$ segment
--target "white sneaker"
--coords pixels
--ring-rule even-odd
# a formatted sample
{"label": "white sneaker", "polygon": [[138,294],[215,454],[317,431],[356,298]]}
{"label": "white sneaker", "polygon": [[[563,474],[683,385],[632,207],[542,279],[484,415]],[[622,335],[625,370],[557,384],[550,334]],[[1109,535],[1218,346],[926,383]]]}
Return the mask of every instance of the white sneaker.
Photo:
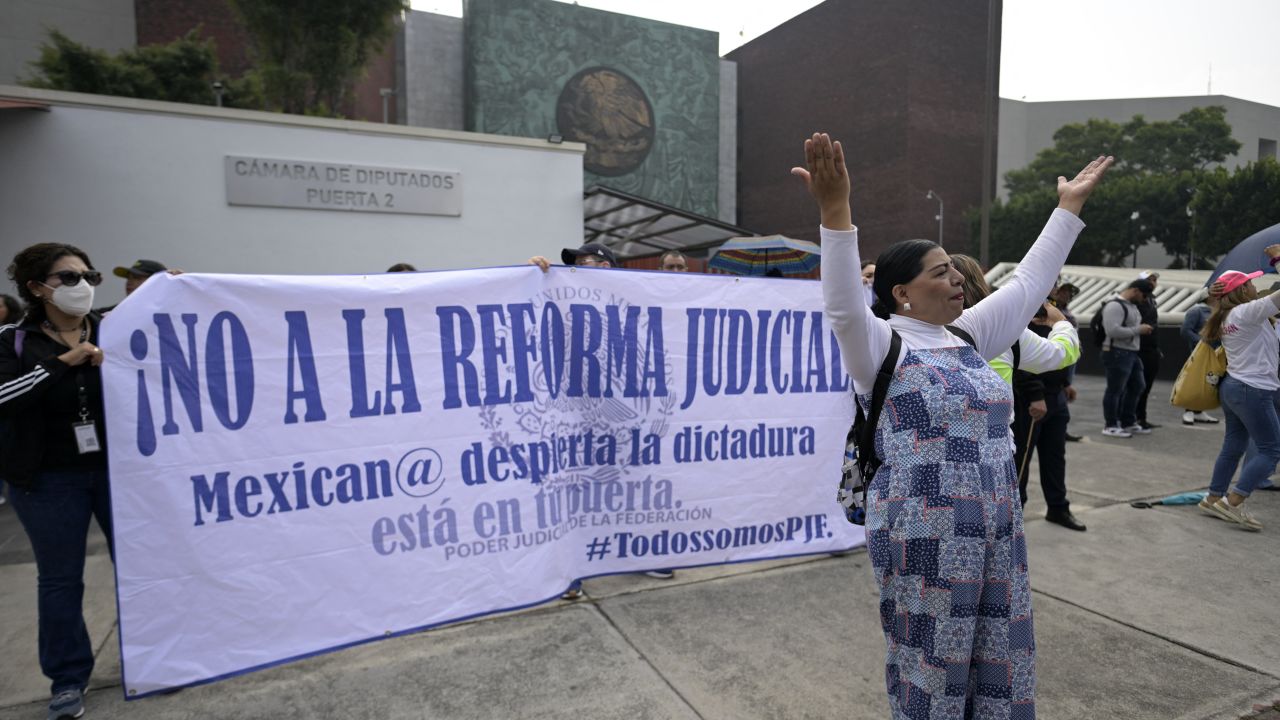
{"label": "white sneaker", "polygon": [[1243,505],[1239,506],[1233,506],[1223,498],[1215,502],[1212,508],[1222,518],[1241,525],[1243,529],[1257,532],[1262,530],[1262,524],[1244,509]]}
{"label": "white sneaker", "polygon": [[1132,437],[1132,433],[1118,426],[1106,427],[1102,430],[1102,434],[1106,436],[1113,437],[1128,438]]}
{"label": "white sneaker", "polygon": [[1188,410],[1183,413],[1181,421],[1183,425],[1187,425],[1189,426],[1194,425],[1195,421],[1195,415],[1197,414],[1192,411]]}
{"label": "white sneaker", "polygon": [[1219,423],[1219,420],[1205,412],[1201,411],[1194,414],[1194,422],[1209,424],[1215,424]]}
{"label": "white sneaker", "polygon": [[1151,434],[1151,430],[1138,424],[1136,424],[1125,427],[1123,430],[1131,435],[1136,434]]}

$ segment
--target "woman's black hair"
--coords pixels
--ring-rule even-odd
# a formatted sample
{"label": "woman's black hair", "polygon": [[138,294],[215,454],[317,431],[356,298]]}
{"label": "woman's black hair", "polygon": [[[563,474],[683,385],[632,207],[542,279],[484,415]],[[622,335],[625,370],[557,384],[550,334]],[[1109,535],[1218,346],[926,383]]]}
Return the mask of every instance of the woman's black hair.
{"label": "woman's black hair", "polygon": [[923,271],[923,257],[934,249],[941,247],[933,241],[922,239],[912,239],[897,242],[885,249],[875,261],[876,271],[872,287],[876,300],[872,308],[876,316],[886,320],[897,308],[897,303],[892,294],[892,289],[897,285],[909,283]]}
{"label": "woman's black hair", "polygon": [[23,316],[23,311],[21,303],[15,298],[7,294],[5,295],[0,295],[0,300],[7,312],[4,320],[4,324],[15,324],[19,323]]}
{"label": "woman's black hair", "polygon": [[46,316],[44,304],[27,286],[29,281],[43,282],[48,278],[50,270],[59,259],[71,255],[79,257],[89,269],[93,268],[92,262],[84,251],[72,245],[60,243],[41,243],[27,247],[18,253],[7,269],[9,278],[17,287],[19,295],[26,303],[26,318],[32,320],[44,320]]}

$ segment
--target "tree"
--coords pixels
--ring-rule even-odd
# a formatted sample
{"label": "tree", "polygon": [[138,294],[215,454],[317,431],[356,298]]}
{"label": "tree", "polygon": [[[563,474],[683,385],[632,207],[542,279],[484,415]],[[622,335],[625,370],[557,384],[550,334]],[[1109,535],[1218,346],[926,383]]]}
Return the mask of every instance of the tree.
{"label": "tree", "polygon": [[396,19],[409,8],[406,0],[230,0],[252,40],[256,62],[252,72],[260,83],[269,108],[296,114],[337,114],[345,105],[352,86],[371,58],[380,51],[393,32]]}
{"label": "tree", "polygon": [[1054,134],[1055,145],[1040,152],[1028,167],[1006,173],[1009,201],[993,203],[991,218],[991,247],[993,259],[1017,260],[1038,234],[1044,218],[1055,204],[1053,192],[1058,175],[1070,177],[1100,153],[1117,157],[1106,181],[1089,201],[1090,232],[1079,240],[1069,261],[1082,264],[1121,264],[1142,245],[1156,240],[1173,256],[1191,255],[1191,221],[1187,207],[1208,167],[1239,151],[1240,145],[1233,137],[1222,106],[1191,109],[1172,121],[1147,122],[1140,114],[1125,123],[1096,119],[1064,126]]}
{"label": "tree", "polygon": [[[49,30],[47,41],[42,45],[39,59],[31,63],[36,74],[22,84],[33,87],[176,102],[212,105],[216,102],[212,84],[220,75],[213,41],[200,39],[200,29],[196,28],[169,44],[146,46],[112,55],[76,42],[56,30]],[[260,103],[250,83],[239,81],[226,81],[227,89],[223,104],[234,107],[254,107]]]}
{"label": "tree", "polygon": [[1226,253],[1242,240],[1259,231],[1280,222],[1280,164],[1272,157],[1249,164],[1233,173],[1220,168],[1205,174],[1190,202],[1192,213],[1192,245],[1198,255],[1219,256]]}

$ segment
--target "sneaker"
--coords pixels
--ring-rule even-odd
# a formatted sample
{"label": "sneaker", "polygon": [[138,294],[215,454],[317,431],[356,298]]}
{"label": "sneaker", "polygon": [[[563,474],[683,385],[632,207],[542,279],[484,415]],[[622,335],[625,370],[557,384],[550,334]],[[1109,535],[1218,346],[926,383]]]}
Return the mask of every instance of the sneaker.
{"label": "sneaker", "polygon": [[1212,517],[1219,519],[1224,519],[1220,514],[1213,509],[1213,503],[1209,503],[1206,498],[1197,503],[1197,508],[1199,509],[1204,513]]}
{"label": "sneaker", "polygon": [[61,691],[54,696],[50,702],[48,708],[47,720],[60,720],[64,718],[79,718],[84,714],[83,695],[82,691],[76,688],[72,688]]}
{"label": "sneaker", "polygon": [[1105,427],[1102,432],[1103,435],[1111,437],[1129,438],[1132,437],[1132,433],[1118,426],[1113,426],[1111,427]]}
{"label": "sneaker", "polygon": [[1151,429],[1147,428],[1140,424],[1134,424],[1124,428],[1124,431],[1130,433],[1131,435],[1136,434],[1151,434]]}
{"label": "sneaker", "polygon": [[1192,411],[1188,410],[1183,413],[1181,421],[1183,425],[1189,426],[1194,425],[1195,421],[1195,415],[1197,414]]}
{"label": "sneaker", "polygon": [[674,579],[674,570],[655,570],[653,571],[647,571],[642,574],[652,578],[663,579]]}
{"label": "sneaker", "polygon": [[1212,416],[1205,412],[1201,411],[1194,414],[1194,423],[1215,424],[1219,423],[1219,419]]}
{"label": "sneaker", "polygon": [[1082,440],[1081,436],[1070,434],[1072,433],[1066,433],[1065,436],[1066,441],[1071,442],[1079,442]]}
{"label": "sneaker", "polygon": [[1145,420],[1140,420],[1137,424],[1148,430],[1156,429],[1162,427],[1161,425],[1149,422]]}
{"label": "sneaker", "polygon": [[1233,506],[1223,498],[1214,503],[1213,510],[1223,519],[1239,524],[1244,529],[1257,532],[1262,530],[1262,524],[1250,514],[1241,506]]}

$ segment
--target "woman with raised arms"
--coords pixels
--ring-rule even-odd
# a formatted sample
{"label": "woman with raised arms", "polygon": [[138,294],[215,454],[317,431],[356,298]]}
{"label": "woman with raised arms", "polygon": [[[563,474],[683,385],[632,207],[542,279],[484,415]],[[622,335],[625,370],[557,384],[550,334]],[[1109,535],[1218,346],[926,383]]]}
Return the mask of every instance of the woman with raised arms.
{"label": "woman with raised arms", "polygon": [[[875,435],[876,452],[882,463],[868,490],[866,529],[869,553],[880,592],[880,615],[887,643],[885,676],[892,716],[897,719],[1034,718],[1035,646],[1017,475],[1007,434],[1012,400],[1010,387],[986,364],[1015,343],[1052,286],[1083,224],[1078,215],[1085,201],[1114,160],[1106,156],[1089,163],[1074,179],[1058,178],[1059,206],[1009,282],[967,310],[961,277],[940,245],[924,240],[907,240],[892,245],[876,259],[875,309],[868,307],[861,288],[859,251],[849,203],[850,182],[841,145],[822,133],[804,141],[806,167],[793,169],[818,203],[821,215],[822,275],[825,310],[860,402],[865,406],[896,333],[902,344]],[[972,337],[974,347],[947,329],[950,325]]]}

